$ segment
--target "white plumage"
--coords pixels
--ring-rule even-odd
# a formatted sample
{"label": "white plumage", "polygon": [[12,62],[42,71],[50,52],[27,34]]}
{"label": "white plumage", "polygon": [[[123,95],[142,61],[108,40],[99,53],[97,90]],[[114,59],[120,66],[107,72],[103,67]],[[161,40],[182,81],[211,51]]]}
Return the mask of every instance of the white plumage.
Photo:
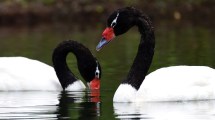
{"label": "white plumage", "polygon": [[[30,59],[23,57],[1,57],[0,60],[0,91],[23,90],[40,90],[53,91],[57,91],[62,90],[62,88],[54,70],[54,68],[46,64],[39,61]],[[69,85],[71,86],[66,89],[70,91],[70,87],[72,91],[85,89],[83,82],[79,80],[74,83],[74,84],[78,85],[78,89],[76,86]]]}
{"label": "white plumage", "polygon": [[132,102],[153,101],[177,101],[198,100],[202,100],[215,99],[215,70],[209,67],[203,66],[171,66],[173,67],[168,67],[159,69],[147,75],[143,82],[138,91],[128,84],[121,84],[117,90],[114,96],[114,101],[117,102]]}

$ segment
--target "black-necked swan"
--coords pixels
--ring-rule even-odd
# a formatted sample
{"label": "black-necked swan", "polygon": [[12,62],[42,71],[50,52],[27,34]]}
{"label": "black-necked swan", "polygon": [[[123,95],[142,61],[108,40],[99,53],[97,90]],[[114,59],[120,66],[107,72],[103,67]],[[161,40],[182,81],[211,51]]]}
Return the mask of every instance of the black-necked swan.
{"label": "black-necked swan", "polygon": [[175,101],[194,100],[198,100],[215,99],[215,70],[209,67],[203,66],[174,66],[162,68],[155,71],[147,75],[150,66],[154,55],[155,42],[154,29],[151,22],[149,18],[139,10],[131,7],[122,8],[115,11],[110,15],[107,21],[107,27],[102,34],[102,38],[96,48],[99,51],[103,46],[112,41],[114,37],[122,34],[128,31],[131,27],[136,25],[141,35],[141,39],[139,44],[138,51],[130,70],[127,76],[121,83],[114,95],[113,100],[115,102],[130,102],[153,101]]}
{"label": "black-necked swan", "polygon": [[68,40],[62,42],[54,49],[52,57],[53,64],[54,68],[42,62],[24,57],[0,57],[0,91],[23,90],[37,90],[44,91],[42,90],[51,91],[56,91],[60,90],[75,91],[83,90],[86,88],[83,82],[76,77],[70,70],[67,65],[66,60],[67,56],[70,52],[74,54],[77,59],[78,68],[80,73],[85,80],[89,85],[89,89],[100,89],[100,84],[101,68],[97,60],[91,53],[88,48],[77,42],[72,40]]}

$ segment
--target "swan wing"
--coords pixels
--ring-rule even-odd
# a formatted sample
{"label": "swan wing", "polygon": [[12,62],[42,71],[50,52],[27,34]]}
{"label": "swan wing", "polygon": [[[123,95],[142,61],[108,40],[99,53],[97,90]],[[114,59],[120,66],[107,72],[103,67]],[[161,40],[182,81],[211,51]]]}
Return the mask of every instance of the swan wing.
{"label": "swan wing", "polygon": [[39,61],[30,59],[23,57],[4,57],[0,58],[0,90],[4,91],[11,90],[60,90],[62,89],[59,82],[54,70],[52,67],[46,64]]}
{"label": "swan wing", "polygon": [[174,101],[195,100],[215,99],[215,70],[209,67],[201,66],[175,66],[171,67],[168,67],[159,69],[153,72],[147,76],[146,77],[137,93],[136,101]]}

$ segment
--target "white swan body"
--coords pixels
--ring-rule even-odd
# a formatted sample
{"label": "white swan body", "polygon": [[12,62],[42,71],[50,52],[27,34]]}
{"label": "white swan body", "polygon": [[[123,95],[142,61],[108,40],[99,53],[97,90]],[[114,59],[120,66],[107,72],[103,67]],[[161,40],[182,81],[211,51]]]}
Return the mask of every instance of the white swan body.
{"label": "white swan body", "polygon": [[113,101],[116,102],[133,102],[154,101],[177,101],[198,100],[204,100],[215,99],[215,70],[209,67],[203,66],[171,66],[173,67],[168,67],[159,69],[153,72],[146,76],[146,77],[138,90],[137,90],[130,85],[128,84],[121,84],[118,88],[114,96]]}
{"label": "white swan body", "polygon": [[[54,68],[46,64],[39,61],[23,57],[1,57],[0,60],[0,91],[4,91],[29,90],[35,90],[58,91],[62,90],[62,88],[58,79],[55,72]],[[79,80],[70,85],[66,88],[66,90],[71,91],[81,90],[85,89],[85,86],[81,80]]]}

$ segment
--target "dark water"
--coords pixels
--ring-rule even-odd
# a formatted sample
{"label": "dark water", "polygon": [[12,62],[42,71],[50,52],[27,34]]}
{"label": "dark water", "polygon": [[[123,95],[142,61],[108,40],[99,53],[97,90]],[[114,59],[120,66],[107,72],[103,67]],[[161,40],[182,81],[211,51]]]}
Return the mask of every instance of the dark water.
{"label": "dark water", "polygon": [[[0,92],[0,119],[45,119],[103,119],[139,119],[162,120],[174,119],[183,120],[211,120],[215,119],[215,101],[166,102],[164,103],[114,103],[113,105],[112,98],[114,93],[121,80],[126,76],[137,50],[140,36],[136,28],[134,28],[124,35],[117,38],[111,43],[99,52],[96,52],[95,48],[100,38],[104,27],[96,26],[85,27],[81,28],[74,25],[43,25],[32,28],[24,27],[9,28],[5,27],[0,28],[0,56],[23,56],[39,60],[51,65],[51,57],[52,51],[59,42],[64,40],[71,39],[79,41],[89,48],[101,63],[103,72],[100,95],[99,97],[97,92],[91,93],[87,91],[81,92],[70,92],[66,93],[60,92]],[[163,22],[155,24],[156,46],[156,50],[150,72],[161,67],[164,67],[174,65],[200,65],[209,66],[215,68],[215,42],[214,38],[215,30],[213,27],[201,26],[189,24],[180,24],[174,23]],[[69,55],[67,60],[72,70],[76,74],[81,78],[76,68],[76,61],[73,55]]]}

